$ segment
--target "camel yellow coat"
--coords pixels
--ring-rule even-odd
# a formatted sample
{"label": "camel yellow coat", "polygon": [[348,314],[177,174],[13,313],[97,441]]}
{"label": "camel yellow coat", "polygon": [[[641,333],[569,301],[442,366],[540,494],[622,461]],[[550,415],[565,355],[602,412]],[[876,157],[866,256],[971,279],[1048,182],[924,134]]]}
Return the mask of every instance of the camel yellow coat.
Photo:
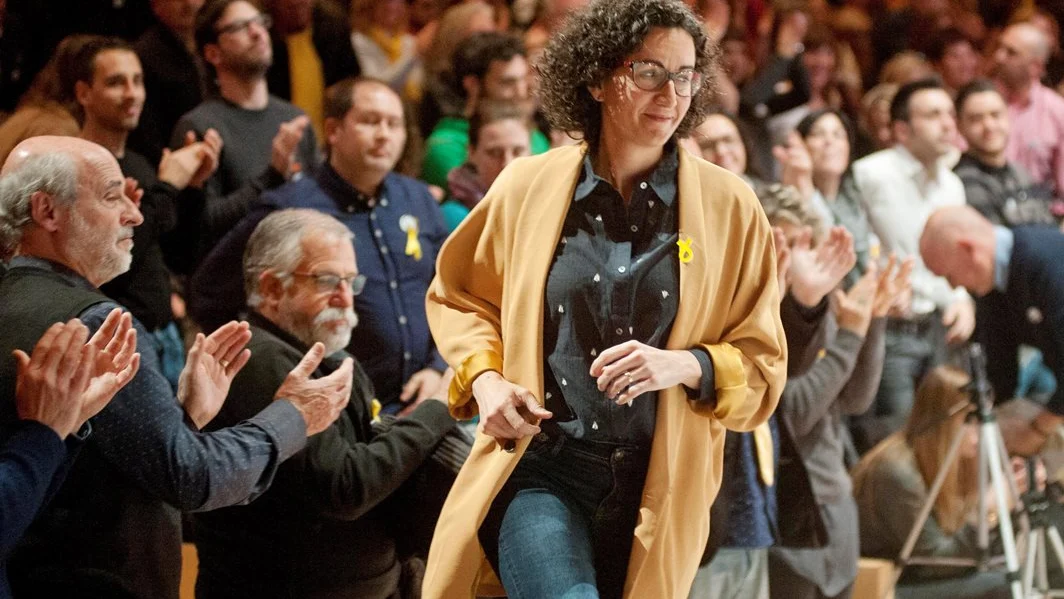
{"label": "camel yellow coat", "polygon": [[[775,409],[786,378],[786,344],[779,316],[780,302],[771,229],[756,198],[744,181],[680,149],[678,188],[680,240],[690,239],[690,261],[680,260],[680,306],[666,347],[672,349],[705,348],[715,365],[716,406],[703,406],[688,400],[681,385],[660,391],[652,450],[625,586],[625,597],[644,599],[686,598],[709,536],[709,508],[720,486],[725,428],[748,432],[764,422]],[[580,144],[513,162],[500,176],[487,195],[445,243],[438,257],[437,274],[427,296],[428,319],[438,348],[457,373],[449,393],[451,409],[456,418],[470,418],[477,412],[470,386],[476,375],[490,369],[543,398],[543,304],[546,278],[587,147]],[[520,440],[514,453],[505,452],[492,438],[481,433],[445,504],[431,545],[423,597],[454,599],[505,594],[485,558],[476,534],[493,500],[516,465],[531,438]]]}

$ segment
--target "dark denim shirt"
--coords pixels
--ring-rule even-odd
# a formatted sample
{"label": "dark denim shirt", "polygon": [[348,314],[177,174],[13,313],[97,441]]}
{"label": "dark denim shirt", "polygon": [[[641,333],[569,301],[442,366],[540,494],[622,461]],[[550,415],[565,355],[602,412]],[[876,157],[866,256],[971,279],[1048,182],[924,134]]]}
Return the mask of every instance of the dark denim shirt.
{"label": "dark denim shirt", "polygon": [[[590,153],[584,160],[583,171],[574,193],[546,283],[544,317],[544,383],[546,406],[565,435],[576,438],[649,446],[655,423],[656,392],[643,393],[628,406],[619,406],[596,388],[596,379],[588,373],[599,352],[633,339],[659,349],[665,347],[678,309],[680,274],[679,270],[677,188],[678,152],[671,143],[653,173],[634,188],[627,210],[619,192],[594,172]],[[715,401],[712,364],[706,351],[693,350],[703,369],[702,387],[689,394],[694,398]]]}

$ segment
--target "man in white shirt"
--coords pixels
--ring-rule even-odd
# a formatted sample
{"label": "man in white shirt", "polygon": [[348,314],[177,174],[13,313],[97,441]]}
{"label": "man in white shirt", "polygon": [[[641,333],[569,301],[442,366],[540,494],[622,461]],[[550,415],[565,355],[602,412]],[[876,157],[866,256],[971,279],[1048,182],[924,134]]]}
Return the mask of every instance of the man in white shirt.
{"label": "man in white shirt", "polygon": [[953,290],[946,280],[931,273],[920,259],[919,240],[927,218],[937,207],[965,204],[964,185],[951,170],[948,158],[956,132],[953,102],[941,83],[932,78],[903,85],[891,103],[891,125],[896,145],[854,162],[853,173],[871,226],[886,252],[914,259],[911,305],[889,320],[886,341],[886,357],[880,386],[874,407],[854,422],[854,437],[859,450],[865,452],[881,439],[900,428],[909,414],[916,384],[930,368],[944,361],[947,344],[960,344],[968,339],[974,327],[974,303],[963,290]]}

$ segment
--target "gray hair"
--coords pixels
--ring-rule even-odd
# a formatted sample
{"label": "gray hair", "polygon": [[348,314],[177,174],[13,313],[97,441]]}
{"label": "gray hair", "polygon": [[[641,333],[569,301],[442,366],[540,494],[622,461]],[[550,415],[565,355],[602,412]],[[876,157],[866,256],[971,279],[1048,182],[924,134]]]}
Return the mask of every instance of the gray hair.
{"label": "gray hair", "polygon": [[259,291],[259,279],[263,272],[270,270],[280,273],[291,273],[303,259],[301,242],[311,229],[315,235],[345,239],[353,239],[354,235],[343,223],[331,216],[312,209],[286,209],[271,213],[258,224],[248,241],[243,258],[243,277],[248,306],[254,308],[262,301]]}
{"label": "gray hair", "polygon": [[78,170],[75,160],[67,153],[49,152],[30,157],[0,178],[0,258],[8,259],[15,253],[21,240],[24,228],[32,221],[31,208],[31,199],[34,193],[41,192],[52,196],[58,204],[71,205],[77,198]]}

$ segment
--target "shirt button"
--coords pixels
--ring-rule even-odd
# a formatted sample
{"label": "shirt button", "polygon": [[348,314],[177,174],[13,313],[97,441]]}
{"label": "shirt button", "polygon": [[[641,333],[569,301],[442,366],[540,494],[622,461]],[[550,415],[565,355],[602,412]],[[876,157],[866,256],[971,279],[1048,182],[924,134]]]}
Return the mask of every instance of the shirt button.
{"label": "shirt button", "polygon": [[615,331],[617,335],[623,335],[623,329],[621,328],[617,328]]}
{"label": "shirt button", "polygon": [[376,220],[376,218],[375,213],[372,213],[371,211],[369,218],[374,221]]}
{"label": "shirt button", "polygon": [[388,201],[386,198],[382,198],[380,201],[380,205],[383,207],[387,207],[388,205]]}
{"label": "shirt button", "polygon": [[634,225],[633,224],[630,228],[631,231],[633,232],[637,232],[638,230],[638,226]]}
{"label": "shirt button", "polygon": [[406,315],[400,315],[398,319],[399,324],[402,325],[406,325],[407,323],[407,317],[404,316]]}
{"label": "shirt button", "polygon": [[355,207],[352,205],[348,205],[345,209],[347,213],[352,213],[355,211]]}
{"label": "shirt button", "polygon": [[411,360],[412,357],[410,352],[404,352],[403,357],[405,358],[403,359],[407,361]]}
{"label": "shirt button", "polygon": [[642,182],[641,184],[640,182],[640,189],[644,189],[644,191],[647,187],[647,183],[646,182]]}
{"label": "shirt button", "polygon": [[382,248],[381,246],[380,252],[383,254],[388,254],[389,252],[388,247],[384,246]]}
{"label": "shirt button", "polygon": [[396,280],[395,282],[394,280],[389,283],[390,288],[394,290],[398,288],[398,284]]}
{"label": "shirt button", "polygon": [[617,270],[618,270],[619,273],[625,273],[626,271],[627,270],[625,266],[619,266]]}
{"label": "shirt button", "polygon": [[381,238],[383,234],[383,233],[380,229],[376,229],[374,232],[374,236],[377,238]]}

